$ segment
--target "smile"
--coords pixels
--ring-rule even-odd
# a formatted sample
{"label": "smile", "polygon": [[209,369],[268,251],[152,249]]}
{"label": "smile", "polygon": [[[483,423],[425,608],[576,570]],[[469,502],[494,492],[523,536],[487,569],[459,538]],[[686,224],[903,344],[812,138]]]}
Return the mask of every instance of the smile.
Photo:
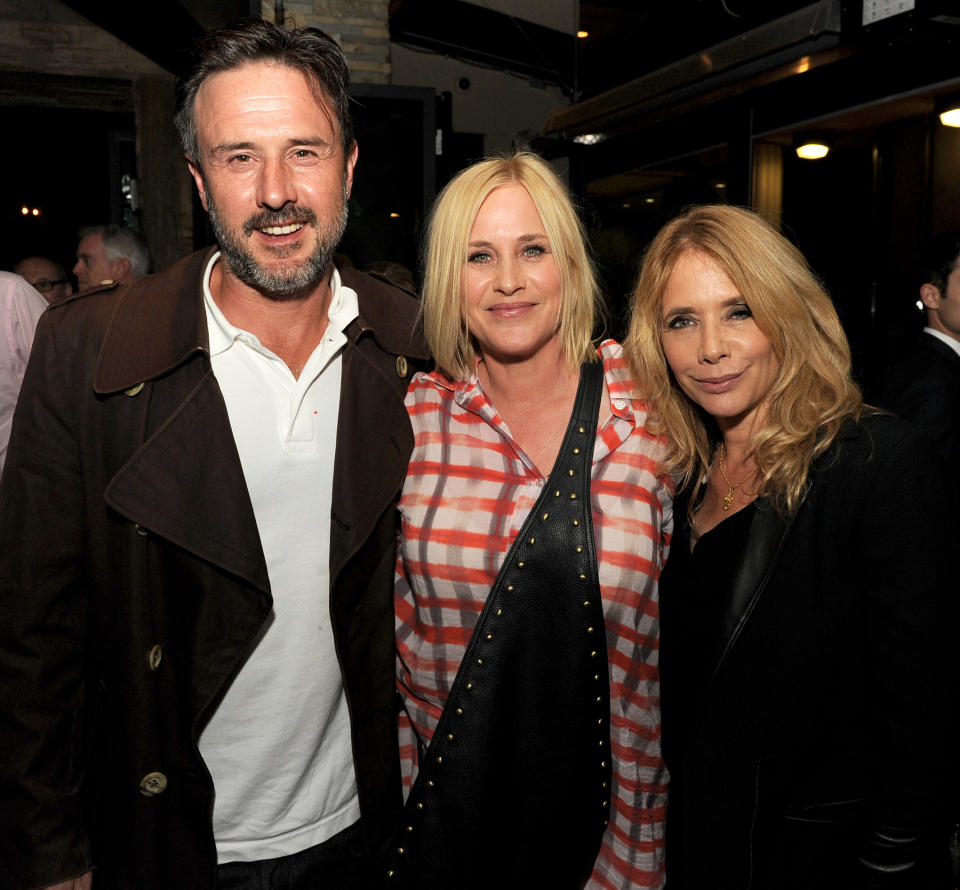
{"label": "smile", "polygon": [[505,302],[492,305],[486,311],[493,313],[502,318],[510,318],[515,317],[521,314],[526,310],[530,309],[538,305],[531,302]]}
{"label": "smile", "polygon": [[261,233],[269,235],[278,236],[291,234],[298,231],[303,228],[304,223],[294,223],[281,226],[271,226],[258,229]]}
{"label": "smile", "polygon": [[694,378],[697,385],[707,393],[716,394],[726,392],[734,387],[741,377],[744,372],[739,372],[710,378]]}

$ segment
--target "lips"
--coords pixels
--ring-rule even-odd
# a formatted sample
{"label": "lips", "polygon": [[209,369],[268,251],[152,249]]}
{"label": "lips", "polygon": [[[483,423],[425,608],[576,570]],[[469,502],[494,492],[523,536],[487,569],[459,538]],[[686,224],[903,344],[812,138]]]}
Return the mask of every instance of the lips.
{"label": "lips", "polygon": [[493,313],[501,318],[513,318],[519,316],[525,311],[535,306],[535,303],[527,301],[520,301],[516,302],[501,302],[488,307],[486,311]]}
{"label": "lips", "polygon": [[733,388],[742,376],[743,372],[739,372],[708,378],[694,378],[697,385],[704,391],[708,393],[715,394],[726,392]]}
{"label": "lips", "polygon": [[303,228],[304,223],[294,223],[281,226],[271,226],[258,229],[261,233],[274,236],[288,235],[298,231]]}

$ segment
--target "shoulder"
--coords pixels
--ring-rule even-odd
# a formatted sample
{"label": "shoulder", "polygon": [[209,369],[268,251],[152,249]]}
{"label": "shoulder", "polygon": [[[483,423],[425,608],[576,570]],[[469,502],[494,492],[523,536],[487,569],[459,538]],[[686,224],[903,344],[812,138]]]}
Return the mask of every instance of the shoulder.
{"label": "shoulder", "polygon": [[372,334],[379,346],[387,352],[397,355],[405,355],[424,361],[429,358],[429,351],[423,337],[419,318],[420,304],[415,295],[391,283],[379,275],[361,272],[354,269],[345,269],[340,272],[342,282],[357,293],[359,308],[359,321],[362,329]]}

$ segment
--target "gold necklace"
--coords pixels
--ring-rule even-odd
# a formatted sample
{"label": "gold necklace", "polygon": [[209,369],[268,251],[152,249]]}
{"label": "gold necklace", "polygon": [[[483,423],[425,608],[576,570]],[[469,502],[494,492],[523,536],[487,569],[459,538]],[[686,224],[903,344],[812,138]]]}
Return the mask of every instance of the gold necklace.
{"label": "gold necklace", "polygon": [[723,456],[725,452],[723,443],[721,443],[717,451],[719,467],[723,479],[728,488],[726,495],[724,495],[721,507],[723,511],[728,511],[733,503],[735,491],[756,473],[758,467],[756,466],[745,476],[738,483],[732,483],[725,472],[723,461]]}

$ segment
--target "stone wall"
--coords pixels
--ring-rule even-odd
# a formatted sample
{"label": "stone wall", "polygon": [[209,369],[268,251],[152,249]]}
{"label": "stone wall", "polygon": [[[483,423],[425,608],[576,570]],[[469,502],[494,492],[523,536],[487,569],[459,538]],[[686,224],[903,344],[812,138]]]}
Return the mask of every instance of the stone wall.
{"label": "stone wall", "polygon": [[[284,4],[285,24],[298,27],[316,27],[328,33],[338,41],[348,59],[352,80],[357,83],[389,84],[391,79],[388,15],[388,0],[287,0]],[[274,2],[262,2],[262,17],[274,21]]]}

